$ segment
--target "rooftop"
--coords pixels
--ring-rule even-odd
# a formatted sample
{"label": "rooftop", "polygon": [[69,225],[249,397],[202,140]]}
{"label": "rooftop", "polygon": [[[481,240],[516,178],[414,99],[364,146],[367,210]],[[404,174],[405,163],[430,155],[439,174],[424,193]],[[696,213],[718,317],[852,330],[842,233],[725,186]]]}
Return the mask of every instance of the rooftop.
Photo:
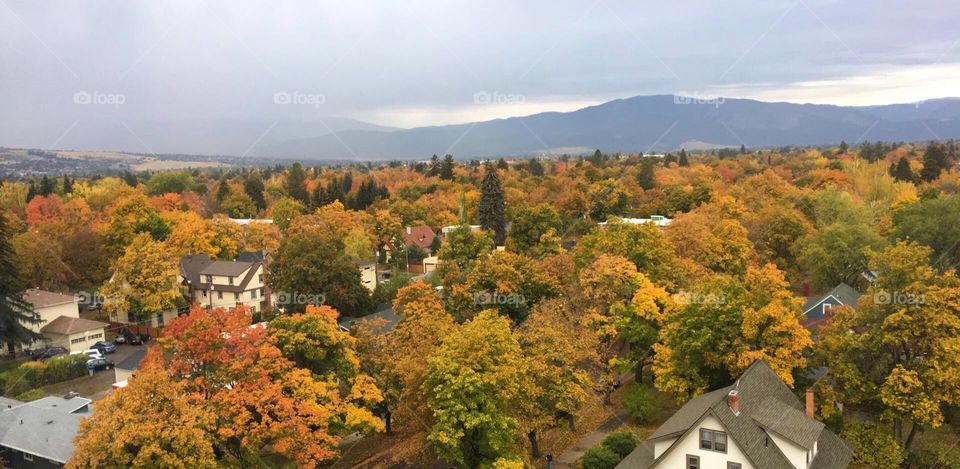
{"label": "rooftop", "polygon": [[72,303],[76,303],[75,295],[70,295],[38,289],[37,287],[24,291],[23,300],[33,305],[34,308],[42,308]]}
{"label": "rooftop", "polygon": [[80,421],[90,414],[90,400],[78,397],[67,398],[49,396],[32,402],[24,403],[0,410],[0,446],[5,447],[62,463],[70,459],[74,451],[73,440],[79,428]]}
{"label": "rooftop", "polygon": [[108,324],[102,322],[80,318],[69,317],[65,316],[60,316],[42,327],[41,332],[45,333],[66,335],[93,330],[105,328]]}

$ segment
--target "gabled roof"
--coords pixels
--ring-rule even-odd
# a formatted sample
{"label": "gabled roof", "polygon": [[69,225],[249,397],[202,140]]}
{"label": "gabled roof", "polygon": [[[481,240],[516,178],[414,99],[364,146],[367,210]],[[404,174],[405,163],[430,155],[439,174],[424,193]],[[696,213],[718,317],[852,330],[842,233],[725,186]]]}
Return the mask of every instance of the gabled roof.
{"label": "gabled roof", "polygon": [[40,330],[43,333],[66,335],[106,328],[108,324],[102,322],[80,318],[69,317],[65,316],[60,316],[43,326]]}
{"label": "gabled roof", "polygon": [[[768,444],[767,429],[803,446],[812,445],[811,440],[820,442],[814,463],[821,458],[837,467],[844,467],[849,463],[852,453],[849,447],[817,421],[806,416],[801,402],[766,363],[758,360],[745,371],[735,384],[701,395],[690,400],[648,438],[645,443],[636,449],[642,454],[628,456],[617,468],[644,469],[657,467],[658,462],[664,460],[663,455],[657,461],[643,454],[650,451],[653,441],[668,438],[677,438],[675,443],[663,453],[670,453],[688,433],[696,429],[698,423],[708,415],[713,415],[754,466],[761,469],[793,469],[792,465],[776,444]],[[726,396],[733,389],[737,389],[740,400],[739,413],[734,414],[727,402]]]}
{"label": "gabled roof", "polygon": [[436,235],[432,228],[428,226],[422,226],[410,227],[408,226],[402,230],[402,234],[404,241],[407,246],[415,245],[425,251],[429,251]]}
{"label": "gabled roof", "polygon": [[76,303],[75,296],[43,290],[37,288],[33,288],[25,291],[23,295],[23,300],[31,304],[35,308],[42,308],[72,303]]}
{"label": "gabled roof", "polygon": [[239,276],[251,268],[252,263],[248,262],[228,261],[212,261],[203,268],[200,272],[201,275],[211,275],[218,276],[235,277]]}
{"label": "gabled roof", "polygon": [[831,297],[835,299],[845,306],[856,307],[858,301],[861,295],[857,290],[842,282],[836,286],[824,295],[808,297],[806,302],[803,307],[802,311],[806,314],[810,310]]}
{"label": "gabled roof", "polygon": [[[212,260],[205,254],[183,256],[179,264],[181,275],[189,285],[191,289],[213,290],[231,292],[242,292],[246,290],[255,273],[262,262],[248,260],[216,261]],[[226,277],[239,277],[238,281],[234,281],[234,285],[212,284],[206,282],[206,275]],[[243,277],[239,278],[244,273]]]}

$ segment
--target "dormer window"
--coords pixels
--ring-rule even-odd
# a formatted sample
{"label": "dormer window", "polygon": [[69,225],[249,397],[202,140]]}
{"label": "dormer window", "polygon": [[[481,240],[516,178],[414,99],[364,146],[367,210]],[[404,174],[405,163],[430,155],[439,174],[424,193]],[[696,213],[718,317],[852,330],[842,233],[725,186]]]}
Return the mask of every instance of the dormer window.
{"label": "dormer window", "polygon": [[206,282],[209,283],[213,283],[213,276],[211,275],[207,275],[206,278]]}

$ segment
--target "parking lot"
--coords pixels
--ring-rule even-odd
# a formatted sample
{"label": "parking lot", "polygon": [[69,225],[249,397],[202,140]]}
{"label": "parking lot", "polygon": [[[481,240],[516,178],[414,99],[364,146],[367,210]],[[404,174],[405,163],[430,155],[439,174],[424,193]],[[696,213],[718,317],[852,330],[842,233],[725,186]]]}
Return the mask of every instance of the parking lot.
{"label": "parking lot", "polygon": [[[42,389],[52,395],[62,395],[70,391],[78,392],[83,397],[95,400],[101,399],[109,393],[115,381],[115,370],[96,371],[93,376],[87,376],[46,386]],[[145,350],[149,345],[125,345],[117,345],[117,351],[104,357],[118,364],[138,350]]]}

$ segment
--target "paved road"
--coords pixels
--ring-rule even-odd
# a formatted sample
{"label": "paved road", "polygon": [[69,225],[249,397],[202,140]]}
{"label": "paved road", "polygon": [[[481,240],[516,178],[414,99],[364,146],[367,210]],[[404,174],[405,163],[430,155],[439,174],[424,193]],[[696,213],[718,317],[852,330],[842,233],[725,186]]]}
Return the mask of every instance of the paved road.
{"label": "paved road", "polygon": [[[105,370],[96,372],[91,376],[86,376],[50,385],[44,386],[43,390],[52,395],[62,395],[70,391],[76,391],[83,397],[95,400],[100,400],[109,394],[115,381],[115,370]],[[118,345],[115,353],[105,356],[116,364],[121,362],[138,350],[144,350],[150,345]]]}

